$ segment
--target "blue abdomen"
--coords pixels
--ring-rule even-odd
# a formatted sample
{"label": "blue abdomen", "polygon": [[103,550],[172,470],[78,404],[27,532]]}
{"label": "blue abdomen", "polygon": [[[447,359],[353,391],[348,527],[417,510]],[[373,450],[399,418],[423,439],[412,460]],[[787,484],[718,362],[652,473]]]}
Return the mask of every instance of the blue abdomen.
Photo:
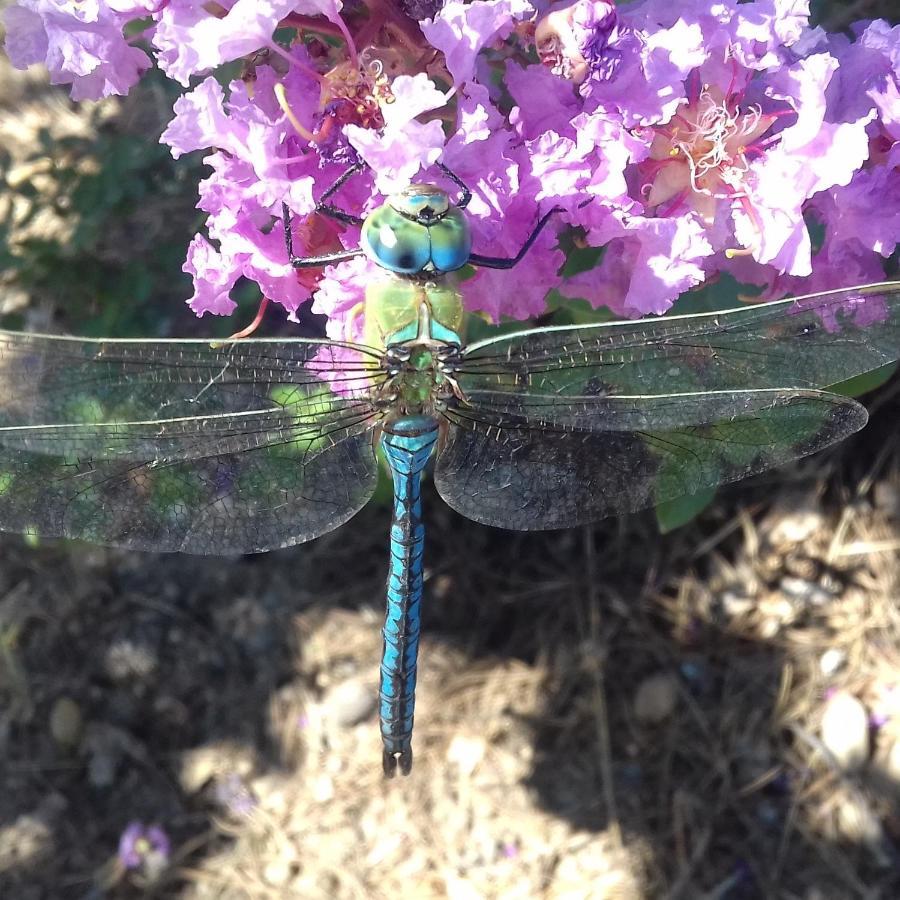
{"label": "blue abdomen", "polygon": [[385,774],[394,775],[399,764],[400,772],[407,775],[412,765],[411,739],[413,726],[421,604],[424,576],[424,528],[420,493],[421,475],[434,449],[439,432],[437,419],[426,416],[409,416],[388,422],[383,429],[382,446],[392,473],[394,488],[393,514],[390,535],[390,555],[379,700],[379,716],[384,749],[383,760]]}

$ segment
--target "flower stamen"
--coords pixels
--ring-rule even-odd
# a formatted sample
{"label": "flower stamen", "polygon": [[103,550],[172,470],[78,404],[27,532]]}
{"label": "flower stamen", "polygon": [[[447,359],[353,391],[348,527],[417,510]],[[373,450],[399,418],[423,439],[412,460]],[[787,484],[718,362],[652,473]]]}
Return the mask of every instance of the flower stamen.
{"label": "flower stamen", "polygon": [[[672,216],[687,202],[708,226],[715,220],[717,201],[726,200],[740,207],[750,219],[757,236],[752,246],[757,247],[762,237],[759,220],[752,206],[749,181],[751,161],[763,157],[766,149],[780,140],[780,134],[761,139],[782,113],[764,113],[759,105],[739,106],[734,96],[709,83],[698,83],[696,96],[681,107],[666,125],[657,128],[650,155],[641,165],[642,182],[641,193],[649,206],[656,206],[658,216]],[[728,258],[752,252],[752,248],[728,250]],[[738,79],[733,73],[728,92],[734,92]]]}
{"label": "flower stamen", "polygon": [[283,84],[280,82],[275,84],[274,89],[276,100],[288,120],[300,136],[310,142],[316,142],[316,136],[303,126],[292,110],[286,96],[286,92]]}

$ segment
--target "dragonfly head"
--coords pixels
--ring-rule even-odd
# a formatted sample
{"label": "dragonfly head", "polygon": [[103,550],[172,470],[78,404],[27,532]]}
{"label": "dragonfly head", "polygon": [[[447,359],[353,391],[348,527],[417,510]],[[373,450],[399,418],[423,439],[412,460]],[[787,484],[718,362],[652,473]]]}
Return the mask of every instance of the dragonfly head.
{"label": "dragonfly head", "polygon": [[397,274],[413,276],[454,271],[467,263],[471,252],[471,235],[468,221],[462,211],[451,204],[448,194],[436,186],[424,184],[411,185],[389,198],[387,202],[368,216],[362,226],[361,243],[367,256],[382,267]]}
{"label": "dragonfly head", "polygon": [[447,192],[433,185],[427,184],[414,184],[389,197],[388,205],[398,213],[405,218],[427,227],[444,217],[451,208],[450,198]]}

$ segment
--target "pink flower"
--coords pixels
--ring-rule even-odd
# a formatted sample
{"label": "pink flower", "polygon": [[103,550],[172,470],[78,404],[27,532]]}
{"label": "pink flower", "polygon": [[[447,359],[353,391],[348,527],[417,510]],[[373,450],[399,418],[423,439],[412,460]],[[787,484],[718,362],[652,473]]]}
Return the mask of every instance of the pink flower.
{"label": "pink flower", "polygon": [[[378,268],[361,257],[324,270],[291,268],[282,240],[281,203],[292,212],[295,253],[310,257],[359,246],[358,228],[319,213],[315,204],[349,164],[363,160],[369,168],[346,183],[331,201],[355,216],[366,216],[389,193],[413,181],[433,181],[458,192],[436,163],[451,167],[473,192],[467,209],[476,253],[514,257],[542,212],[559,210],[515,271],[464,272],[464,303],[494,319],[540,315],[553,288],[629,316],[665,312],[679,294],[725,271],[774,295],[880,276],[900,236],[900,27],[874,21],[854,26],[851,38],[808,27],[808,0],[642,0],[618,7],[610,0],[566,0],[548,5],[525,0],[404,0],[396,4],[355,3],[344,10],[340,0],[82,0],[20,0],[6,11],[8,53],[16,66],[45,62],[55,83],[71,83],[73,98],[125,93],[154,60],[171,79],[192,87],[177,101],[163,139],[177,156],[201,149],[210,171],[199,187],[198,205],[207,215],[205,234],[192,241],[184,267],[195,280],[191,309],[225,316],[234,310],[230,292],[240,278],[251,279],[291,317],[311,296],[335,337],[363,335],[359,305]],[[596,246],[600,262],[591,270],[564,281],[565,246]],[[123,30],[140,18],[153,59],[125,39]],[[240,63],[231,83],[205,75],[225,63]],[[814,243],[807,223],[824,233]]]}
{"label": "pink flower", "polygon": [[75,3],[58,0],[21,0],[4,11],[4,21],[7,29],[6,50],[14,66],[21,69],[40,62],[47,66],[52,84],[71,84],[73,100],[94,100],[114,94],[125,95],[152,63],[142,50],[129,45],[123,34],[123,28],[130,19],[144,15],[146,11],[136,4],[131,15],[121,14],[100,0],[85,0]]}

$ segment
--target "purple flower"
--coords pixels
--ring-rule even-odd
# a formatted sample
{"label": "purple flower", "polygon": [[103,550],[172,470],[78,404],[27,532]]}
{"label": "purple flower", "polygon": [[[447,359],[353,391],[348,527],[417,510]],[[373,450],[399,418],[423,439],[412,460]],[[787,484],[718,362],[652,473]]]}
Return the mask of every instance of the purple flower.
{"label": "purple flower", "polygon": [[[540,315],[552,288],[628,316],[665,312],[680,293],[726,272],[775,296],[883,278],[884,261],[895,252],[900,236],[900,29],[879,21],[855,25],[849,37],[809,28],[807,0],[642,0],[618,7],[610,0],[576,0],[546,6],[526,0],[416,0],[343,15],[341,0],[82,0],[21,0],[6,11],[7,51],[16,66],[45,62],[55,83],[70,83],[75,98],[127,92],[152,61],[123,37],[123,28],[141,18],[155,61],[170,78],[193,87],[178,100],[163,138],[176,156],[201,149],[210,173],[200,185],[198,205],[207,215],[205,233],[191,241],[184,267],[195,281],[190,306],[199,315],[232,313],[231,291],[240,278],[250,279],[291,318],[311,296],[314,310],[328,314],[328,334],[346,339],[364,334],[359,305],[378,268],[362,257],[322,270],[293,270],[282,241],[281,203],[292,211],[294,251],[304,257],[359,247],[359,230],[316,212],[316,201],[349,164],[363,159],[370,169],[347,182],[333,202],[362,217],[388,193],[412,181],[435,181],[456,192],[435,163],[449,165],[473,191],[468,214],[477,253],[514,256],[543,211],[560,209],[515,272],[479,271],[464,284],[465,305],[494,319]],[[564,230],[577,242],[604,249],[597,267],[565,281],[557,235]],[[243,63],[242,75],[228,84],[196,77],[234,60]],[[825,233],[814,246],[807,223]]]}
{"label": "purple flower", "polygon": [[559,76],[580,85],[589,77],[603,81],[611,79],[616,74],[623,57],[623,48],[630,43],[629,50],[636,50],[636,45],[628,40],[630,33],[620,28],[615,4],[604,0],[577,0],[566,6],[557,4],[538,22],[535,33],[536,48],[543,64]]}
{"label": "purple flower", "polygon": [[152,62],[143,51],[129,45],[123,34],[123,27],[131,19],[145,15],[147,11],[138,4],[134,4],[130,14],[117,12],[108,3],[92,0],[75,3],[58,0],[21,0],[4,11],[4,21],[7,31],[5,48],[14,67],[23,68],[42,62],[49,69],[51,84],[72,84],[71,92],[73,100],[98,99],[114,94],[125,95]]}
{"label": "purple flower", "polygon": [[120,837],[117,855],[120,864],[127,870],[141,870],[150,877],[157,875],[163,870],[168,862],[171,850],[169,838],[159,826],[146,826],[138,821],[133,821],[126,828]]}
{"label": "purple flower", "polygon": [[383,193],[389,193],[411,183],[419,171],[426,169],[441,156],[445,139],[441,122],[435,118],[423,124],[417,120],[418,115],[445,107],[448,98],[424,73],[412,77],[401,74],[391,83],[391,100],[382,107],[384,127],[377,131],[354,124],[345,125],[344,132],[351,145],[376,174],[376,184]]}
{"label": "purple flower", "polygon": [[566,280],[559,288],[567,297],[582,298],[595,305],[604,305],[620,316],[630,317],[665,312],[680,293],[702,282],[704,278],[703,263],[712,251],[701,224],[692,218],[677,219],[633,217],[625,213],[608,217],[588,234],[593,242],[607,247],[598,268]]}
{"label": "purple flower", "polygon": [[623,52],[616,48],[620,33],[615,4],[601,1],[596,3],[582,3],[577,6],[573,20],[573,24],[582,54],[588,64],[591,75],[602,80],[608,80],[613,77],[619,66]]}
{"label": "purple flower", "polygon": [[476,59],[481,50],[492,43],[506,38],[512,31],[516,23],[532,14],[534,7],[526,0],[448,0],[434,19],[420,23],[421,30],[433,48],[443,51],[447,68],[457,86],[461,87],[474,76]]}
{"label": "purple flower", "polygon": [[295,11],[313,15],[328,12],[333,18],[337,16],[338,3],[325,0],[250,0],[237,0],[233,3],[213,4],[198,3],[193,0],[170,0],[162,6],[154,32],[153,43],[158,52],[157,58],[161,69],[171,78],[187,86],[192,75],[205,73],[220,65],[272,45],[272,35],[284,17]]}

